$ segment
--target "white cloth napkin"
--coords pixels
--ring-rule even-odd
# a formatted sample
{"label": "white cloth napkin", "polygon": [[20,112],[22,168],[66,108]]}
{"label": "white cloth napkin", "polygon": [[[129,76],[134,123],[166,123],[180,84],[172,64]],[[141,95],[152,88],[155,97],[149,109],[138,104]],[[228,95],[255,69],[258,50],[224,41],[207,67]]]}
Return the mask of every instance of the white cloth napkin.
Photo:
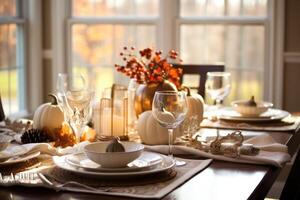
{"label": "white cloth napkin", "polygon": [[74,153],[78,153],[83,152],[83,147],[90,143],[86,141],[87,142],[82,142],[71,147],[61,148],[56,148],[47,143],[37,143],[21,144],[10,144],[5,150],[5,154],[12,157],[16,155],[19,155],[19,153],[26,154],[30,154],[30,152],[35,152],[39,151],[41,154],[56,155],[60,156],[61,155],[69,154]]}
{"label": "white cloth napkin", "polygon": [[[196,149],[190,147],[175,145],[173,147],[173,152],[176,156],[176,154],[190,154],[204,158],[203,157],[232,162],[245,163],[258,164],[262,164],[273,165],[277,167],[282,167],[283,164],[291,160],[291,158],[287,151],[288,150],[286,145],[278,143],[269,135],[259,135],[261,136],[256,136],[243,142],[246,143],[252,144],[256,147],[260,149],[259,155],[252,156],[242,155],[237,158],[226,157],[222,155],[216,155]],[[145,148],[146,150],[153,151],[165,154],[169,153],[168,152],[168,145],[162,145],[150,146],[146,145]]]}

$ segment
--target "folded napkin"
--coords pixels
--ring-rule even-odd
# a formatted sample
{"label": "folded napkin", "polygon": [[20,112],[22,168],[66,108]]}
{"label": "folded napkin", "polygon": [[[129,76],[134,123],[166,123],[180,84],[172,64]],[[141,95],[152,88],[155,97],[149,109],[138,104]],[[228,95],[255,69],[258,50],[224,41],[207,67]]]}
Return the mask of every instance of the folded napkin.
{"label": "folded napkin", "polygon": [[[175,155],[178,154],[185,155],[183,154],[198,156],[202,158],[204,157],[219,160],[241,163],[261,164],[272,165],[278,167],[282,167],[284,163],[288,162],[291,158],[287,151],[288,150],[286,145],[278,143],[269,135],[259,135],[261,136],[256,136],[243,142],[248,143],[260,149],[259,154],[254,156],[241,155],[236,158],[227,157],[222,155],[217,155],[202,151],[191,147],[175,145],[173,147],[173,152]],[[151,151],[167,154],[168,152],[168,145],[162,145],[150,146],[146,145],[145,148],[146,150]]]}
{"label": "folded napkin", "polygon": [[75,145],[71,147],[61,148],[56,148],[47,143],[39,143],[19,144],[9,144],[9,146],[3,152],[8,156],[14,157],[15,155],[24,154],[29,154],[32,152],[38,152],[38,151],[42,154],[54,155],[58,155],[58,156],[67,154],[84,152],[83,151],[83,147],[90,143],[86,141]]}

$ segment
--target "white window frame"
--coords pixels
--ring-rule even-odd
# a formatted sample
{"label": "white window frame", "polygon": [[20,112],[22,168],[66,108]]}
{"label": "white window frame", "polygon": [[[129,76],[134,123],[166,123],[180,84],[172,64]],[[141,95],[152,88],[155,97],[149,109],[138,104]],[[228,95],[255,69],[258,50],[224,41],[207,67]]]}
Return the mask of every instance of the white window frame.
{"label": "white window frame", "polygon": [[283,63],[284,21],[284,0],[277,1],[275,0],[269,0],[267,8],[268,15],[264,16],[252,17],[248,16],[242,17],[180,17],[179,0],[160,0],[160,11],[158,17],[148,17],[134,18],[130,17],[84,18],[71,18],[71,0],[52,0],[53,31],[56,33],[60,32],[65,34],[53,34],[53,51],[57,55],[53,57],[53,64],[57,67],[53,75],[54,78],[53,83],[55,83],[56,77],[58,72],[69,72],[72,64],[71,53],[71,26],[76,23],[99,24],[155,24],[157,32],[157,47],[165,51],[172,49],[180,49],[180,30],[179,28],[181,24],[221,24],[244,25],[263,25],[265,28],[265,45],[264,82],[264,99],[274,102],[275,107],[282,108],[283,78]]}
{"label": "white window frame", "polygon": [[[7,66],[7,68],[1,70],[9,71],[8,72],[14,69],[16,69],[20,80],[18,83],[18,88],[22,88],[19,92],[19,100],[18,98],[19,107],[21,110],[25,110],[26,104],[26,100],[25,98],[25,103],[22,98],[24,96],[25,92],[25,87],[21,87],[25,82],[24,83],[25,74],[21,74],[21,71],[25,72],[24,47],[25,27],[26,21],[23,15],[24,11],[23,1],[17,0],[16,3],[16,16],[1,16],[0,19],[0,25],[7,25],[14,24],[17,26],[16,35],[17,44],[16,55],[16,65],[15,67],[11,66]],[[22,67],[22,69],[20,68],[16,68],[18,67]],[[9,112],[11,112],[10,109]],[[9,107],[11,106],[10,104]]]}
{"label": "white window frame", "polygon": [[21,110],[17,113],[12,113],[12,115],[17,116],[21,116],[33,112],[36,107],[42,102],[42,73],[41,56],[39,56],[39,52],[41,52],[41,23],[40,25],[41,17],[41,4],[39,1],[29,0],[16,0],[17,12],[17,16],[13,17],[0,17],[0,24],[17,24],[20,29],[17,33],[18,47],[16,52],[17,56],[17,66],[22,66],[23,70],[23,74],[19,74],[20,79],[19,83],[19,87],[25,90],[19,90],[19,102]]}

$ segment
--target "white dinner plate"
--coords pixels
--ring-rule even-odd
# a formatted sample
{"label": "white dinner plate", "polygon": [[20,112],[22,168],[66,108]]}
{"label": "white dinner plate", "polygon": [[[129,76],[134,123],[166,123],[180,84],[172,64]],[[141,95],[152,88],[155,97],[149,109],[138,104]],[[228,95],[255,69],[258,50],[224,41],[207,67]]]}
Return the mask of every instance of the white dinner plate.
{"label": "white dinner plate", "polygon": [[138,176],[147,175],[162,172],[171,169],[175,166],[175,164],[174,160],[167,156],[161,155],[160,156],[162,157],[162,161],[152,168],[150,168],[140,171],[133,171],[115,172],[89,171],[82,168],[73,166],[66,162],[66,159],[67,155],[65,156],[60,156],[62,157],[55,156],[54,155],[53,160],[56,166],[67,171],[68,171],[79,174],[80,175],[90,176],[99,177],[119,177]]}
{"label": "white dinner plate", "polygon": [[0,151],[0,163],[5,161],[13,157],[14,157],[24,154],[28,152],[27,148],[24,147],[20,145],[10,144],[9,144],[7,148],[6,148],[2,151]]}
{"label": "white dinner plate", "polygon": [[27,160],[34,158],[40,155],[40,154],[39,150],[38,152],[28,153],[12,157],[13,158],[10,158],[4,162],[1,162],[0,165],[1,166],[14,164],[26,161]]}
{"label": "white dinner plate", "polygon": [[71,165],[77,167],[87,170],[91,171],[114,172],[135,171],[145,170],[146,169],[151,168],[162,162],[162,158],[159,154],[150,152],[144,151],[139,158],[130,163],[125,167],[121,168],[104,168],[100,165],[94,162],[88,158],[87,157],[84,153],[79,153],[66,156],[66,162]]}
{"label": "white dinner plate", "polygon": [[225,107],[220,110],[219,113],[218,117],[221,119],[233,121],[239,121],[258,122],[277,121],[289,116],[290,114],[289,112],[278,109],[273,109],[271,108],[267,111],[259,116],[255,117],[251,117],[243,116],[239,113],[236,111],[235,111],[233,107]]}

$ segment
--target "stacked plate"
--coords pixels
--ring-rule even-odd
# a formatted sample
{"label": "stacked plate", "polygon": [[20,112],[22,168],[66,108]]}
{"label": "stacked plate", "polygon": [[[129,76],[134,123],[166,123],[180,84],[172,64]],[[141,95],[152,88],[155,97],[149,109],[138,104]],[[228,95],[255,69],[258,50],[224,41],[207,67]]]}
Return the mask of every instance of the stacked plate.
{"label": "stacked plate", "polygon": [[79,174],[83,175],[87,175],[95,177],[95,176],[100,177],[115,177],[113,176],[119,177],[136,176],[145,175],[162,172],[174,168],[175,164],[173,160],[169,157],[156,153],[151,152],[143,151],[140,157],[128,164],[124,167],[116,168],[105,168],[91,160],[83,153],[71,154],[60,157],[56,156],[52,158],[54,162],[59,168]]}
{"label": "stacked plate", "polygon": [[226,108],[222,108],[219,112],[219,118],[224,120],[235,121],[255,122],[270,122],[282,120],[284,118],[290,116],[290,113],[282,110],[270,108],[265,112],[260,115],[256,116],[246,116],[242,115],[238,112],[232,107],[224,107]]}

